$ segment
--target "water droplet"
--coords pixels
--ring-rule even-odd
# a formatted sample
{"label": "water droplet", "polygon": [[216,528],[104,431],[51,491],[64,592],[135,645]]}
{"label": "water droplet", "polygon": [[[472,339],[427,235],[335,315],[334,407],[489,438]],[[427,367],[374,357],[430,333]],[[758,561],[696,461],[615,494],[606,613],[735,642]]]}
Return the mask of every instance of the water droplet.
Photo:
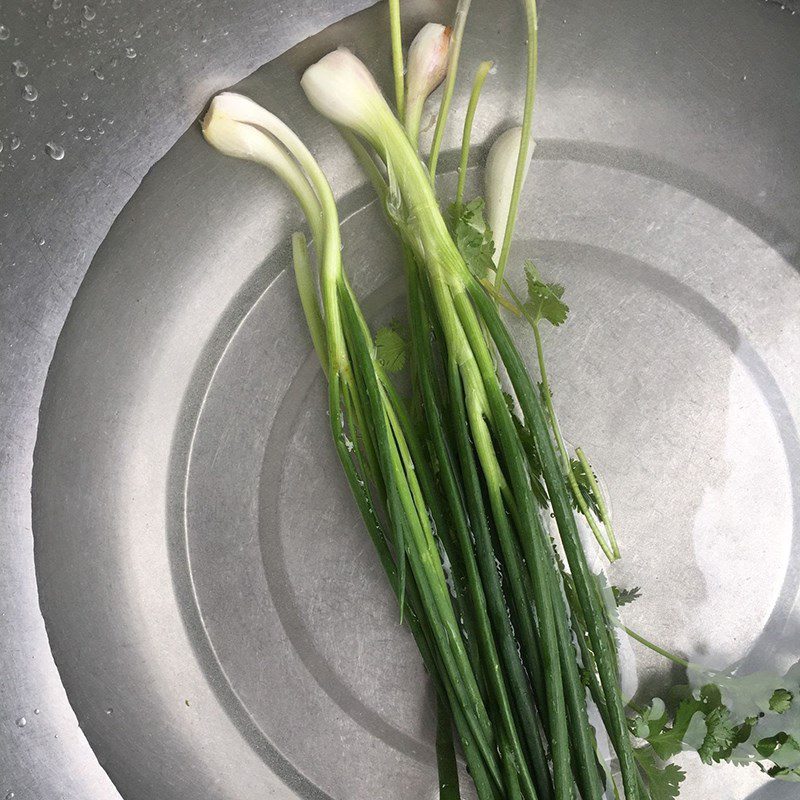
{"label": "water droplet", "polygon": [[0,153],[2,153],[4,146],[2,139],[0,139]]}
{"label": "water droplet", "polygon": [[68,111],[66,115],[66,119],[70,120],[73,119],[74,114],[70,111]]}
{"label": "water droplet", "polygon": [[83,16],[85,20],[89,21],[93,20],[96,16],[96,12],[93,7],[88,5],[83,5]]}
{"label": "water droplet", "polygon": [[10,30],[4,25],[0,25],[0,41],[4,41],[8,39],[10,35]]}
{"label": "water droplet", "polygon": [[16,724],[19,728],[23,728],[27,725],[27,721],[25,717],[23,716],[16,720]]}
{"label": "water droplet", "polygon": [[207,35],[203,34],[201,38],[201,43],[207,43],[208,39]]}
{"label": "water droplet", "polygon": [[14,797],[15,799],[15,795],[14,791],[9,791],[5,796],[5,800],[13,800]]}
{"label": "water droplet", "polygon": [[22,95],[23,99],[29,102],[33,102],[37,100],[38,96],[38,90],[34,86],[30,84],[26,84],[23,89]]}
{"label": "water droplet", "polygon": [[39,714],[40,716],[41,711],[39,708],[35,708],[34,710],[34,714],[38,716]]}
{"label": "water droplet", "polygon": [[53,10],[57,10],[61,8],[63,3],[63,0],[52,0],[52,6]]}
{"label": "water droplet", "polygon": [[43,246],[46,242],[45,238],[43,237],[41,237],[38,241],[38,245],[41,246]]}
{"label": "water droplet", "polygon": [[84,92],[81,95],[81,100],[85,101],[88,100],[88,93]]}
{"label": "water droplet", "polygon": [[64,148],[54,142],[50,141],[45,146],[45,151],[53,160],[58,161],[62,160],[64,158],[65,154]]}
{"label": "water droplet", "polygon": [[128,59],[132,59],[136,58],[137,54],[135,49],[134,48],[129,46],[125,50],[125,54]]}
{"label": "water droplet", "polygon": [[104,76],[102,72],[98,69],[95,67],[91,67],[91,71],[94,76],[99,80],[104,80]]}
{"label": "water droplet", "polygon": [[110,715],[109,716],[113,714],[113,708],[110,708],[110,707],[105,710],[106,715]]}
{"label": "water droplet", "polygon": [[12,65],[14,72],[17,77],[23,78],[27,76],[29,71],[27,66],[24,62],[20,60],[15,60]]}
{"label": "water droplet", "polygon": [[13,151],[19,148],[21,144],[21,139],[17,136],[12,136],[10,142],[10,147],[12,151]]}

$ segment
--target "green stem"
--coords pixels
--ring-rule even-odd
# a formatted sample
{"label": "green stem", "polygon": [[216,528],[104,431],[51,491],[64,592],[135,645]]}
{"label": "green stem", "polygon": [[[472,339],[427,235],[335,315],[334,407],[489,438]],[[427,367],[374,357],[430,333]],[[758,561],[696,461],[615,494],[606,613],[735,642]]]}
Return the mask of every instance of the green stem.
{"label": "green stem", "polygon": [[437,764],[439,783],[439,800],[460,800],[458,772],[453,740],[452,721],[446,702],[441,698],[437,698],[437,727],[436,742]]}
{"label": "green stem", "polygon": [[524,0],[528,38],[527,43],[527,65],[526,86],[520,144],[504,237],[497,266],[495,285],[498,289],[503,286],[503,277],[510,249],[528,157],[531,134],[533,110],[536,91],[538,55],[538,22],[536,0]]}
{"label": "green stem", "polygon": [[462,139],[460,159],[458,171],[458,182],[455,202],[457,207],[462,206],[464,193],[470,148],[471,134],[472,127],[481,91],[486,78],[493,65],[493,61],[484,61],[477,67],[465,118]]}
{"label": "green stem", "polygon": [[[445,515],[440,494],[423,445],[399,395],[391,381],[382,369],[378,368],[382,385],[409,449],[414,466],[414,474],[418,479],[434,525],[437,537],[449,558],[456,597],[456,603],[465,636],[465,645],[476,676],[480,677],[481,665],[478,656],[479,636],[476,632],[476,626],[485,612],[482,608],[482,588],[470,580],[469,565],[465,565],[461,550],[452,529],[458,525],[456,520],[451,521]],[[471,590],[474,609],[469,595]]]}
{"label": "green stem", "polygon": [[[492,623],[497,634],[509,684],[516,701],[517,712],[520,719],[532,765],[532,773],[540,800],[553,797],[553,789],[536,718],[536,702],[524,672],[504,601],[494,551],[488,526],[477,468],[468,435],[468,420],[457,366],[449,359],[450,380],[458,450],[461,458],[465,492],[470,506],[470,516],[477,558],[487,590]],[[509,575],[513,593],[521,583],[518,567],[520,561],[514,560],[515,573]],[[532,606],[526,605],[520,617],[529,627],[532,623]],[[524,648],[526,640],[534,636],[526,630],[527,636],[521,636]],[[541,682],[542,674],[540,665],[537,674],[531,676]],[[541,702],[545,701],[545,691],[540,689]],[[500,537],[506,531],[499,531]]]}
{"label": "green stem", "polygon": [[571,490],[576,502],[589,525],[595,538],[607,559],[612,562],[615,560],[614,552],[605,539],[584,497],[573,472],[569,455],[560,430],[552,400],[552,394],[548,380],[541,336],[537,323],[526,314],[526,317],[531,324],[533,329],[542,384],[542,392],[545,404],[558,449],[561,456],[563,469]]}
{"label": "green stem", "polygon": [[[506,608],[483,503],[480,481],[468,434],[468,425],[458,367],[453,360],[445,355],[451,405],[448,415],[455,440],[455,448],[449,447],[432,381],[434,370],[430,348],[430,323],[425,311],[424,290],[417,266],[409,260],[409,298],[414,362],[422,394],[423,407],[444,493],[448,500],[453,524],[462,552],[474,603],[488,683],[495,698],[496,714],[508,732],[512,748],[522,757],[507,694],[514,700],[531,763],[531,774],[535,782],[538,800],[550,800],[553,791],[536,713],[536,704],[523,668]],[[459,455],[463,484],[459,486],[452,449]],[[498,649],[508,683],[507,691],[498,660]],[[541,679],[541,669],[532,677]],[[531,620],[527,611],[522,619]]]}
{"label": "green stem", "polygon": [[339,131],[358,162],[371,182],[381,204],[384,205],[388,194],[388,186],[384,177],[375,161],[370,153],[358,138],[349,130],[339,125]]}
{"label": "green stem", "polygon": [[507,800],[523,800],[517,769],[512,751],[510,747],[503,736],[501,739],[500,746],[503,770],[505,777],[505,784],[507,792]]}
{"label": "green stem", "polygon": [[397,115],[401,120],[404,116],[405,97],[404,93],[405,87],[404,64],[402,48],[402,35],[400,11],[400,0],[389,0],[390,26],[393,72]]}
{"label": "green stem", "polygon": [[681,666],[688,669],[690,665],[687,660],[680,657],[651,642],[641,635],[625,626],[621,626],[624,631],[632,638],[654,652],[666,658],[677,665]]}
{"label": "green stem", "polygon": [[525,422],[534,435],[540,455],[545,481],[561,539],[575,583],[577,597],[583,611],[596,660],[600,679],[608,704],[610,729],[609,733],[620,761],[624,787],[628,800],[640,800],[639,780],[612,651],[614,645],[605,624],[604,612],[597,592],[594,576],[590,572],[572,508],[549,431],[544,409],[519,353],[502,321],[494,304],[476,280],[468,285],[470,295],[487,327],[516,394]]}
{"label": "green stem", "polygon": [[609,514],[604,495],[599,486],[592,468],[582,449],[578,447],[575,452],[583,468],[588,480],[593,494],[596,500],[601,520],[605,528],[614,558],[611,560],[617,560],[620,556],[620,552]]}
{"label": "green stem", "polygon": [[391,408],[384,403],[372,359],[372,344],[364,336],[352,299],[342,284],[339,292],[343,314],[355,346],[352,354],[356,377],[364,383],[370,411],[371,423],[375,427],[380,465],[387,484],[389,518],[393,525],[401,529],[397,536],[404,541],[412,572],[418,584],[440,655],[489,772],[499,783],[500,775],[496,759],[493,731],[464,647],[451,602],[438,551],[432,535],[411,460]]}
{"label": "green stem", "polygon": [[[579,486],[571,467],[571,461],[560,429],[552,400],[552,393],[549,382],[541,337],[537,320],[532,317],[519,297],[508,282],[504,281],[504,285],[514,303],[533,330],[537,353],[537,358],[542,385],[542,392],[551,426],[562,461],[564,472],[576,503],[587,521],[598,544],[610,562],[617,560],[620,556],[613,530],[610,535],[610,546],[603,536]],[[598,486],[595,495],[598,499],[598,508],[603,497]],[[589,467],[587,474],[590,478],[590,485],[594,485],[594,477]],[[609,530],[610,518],[605,529]],[[601,508],[606,509],[604,501]]]}
{"label": "green stem", "polygon": [[582,800],[601,800],[604,791],[600,778],[595,754],[597,745],[588,717],[585,696],[585,689],[580,679],[576,656],[571,637],[571,629],[567,622],[568,614],[562,593],[562,587],[554,583],[553,594],[553,601],[557,623],[556,629],[558,634],[562,670],[565,676],[564,682],[566,703],[570,726],[572,750],[575,760],[575,771]]}
{"label": "green stem", "polygon": [[292,237],[293,261],[296,282],[301,303],[314,347],[326,377],[328,372],[327,347],[325,329],[316,290],[316,282],[313,275],[306,240],[304,234],[296,231]]}
{"label": "green stem", "polygon": [[[553,604],[552,586],[555,570],[552,555],[545,550],[543,541],[537,532],[532,496],[521,447],[495,371],[495,366],[479,323],[465,293],[460,291],[452,297],[481,373],[498,439],[500,449],[508,464],[510,484],[524,524],[525,532],[521,542],[531,575],[537,610],[544,666],[549,678],[547,697],[556,797],[560,800],[572,797],[572,774],[563,680]],[[499,528],[509,525],[499,492],[495,492],[493,501],[495,522]],[[488,300],[488,296],[480,289],[482,296]],[[490,499],[494,489],[490,484]]]}
{"label": "green stem", "polygon": [[471,0],[459,0],[456,10],[448,57],[448,67],[438,116],[435,128],[428,166],[430,185],[435,187],[436,172],[439,154],[456,81],[458,64],[465,25]]}

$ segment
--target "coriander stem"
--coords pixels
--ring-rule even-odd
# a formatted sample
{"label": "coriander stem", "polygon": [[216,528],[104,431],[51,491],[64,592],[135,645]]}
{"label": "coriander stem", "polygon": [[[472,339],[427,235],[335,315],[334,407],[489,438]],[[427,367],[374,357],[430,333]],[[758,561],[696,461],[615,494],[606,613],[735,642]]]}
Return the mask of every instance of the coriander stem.
{"label": "coriander stem", "polygon": [[447,76],[445,82],[433,139],[428,165],[429,178],[431,186],[435,187],[436,170],[447,118],[454,91],[460,53],[464,30],[471,0],[459,0],[456,10],[449,52]]}
{"label": "coriander stem", "polygon": [[390,26],[393,71],[397,114],[398,118],[403,119],[405,112],[405,82],[402,46],[402,35],[400,11],[400,0],[389,0]]}
{"label": "coriander stem", "polygon": [[666,650],[651,642],[626,626],[622,626],[622,629],[632,638],[654,652],[666,658],[676,664],[685,668],[689,668],[689,662],[686,660]]}
{"label": "coriander stem", "polygon": [[581,491],[573,472],[570,459],[560,430],[552,400],[552,396],[547,375],[542,342],[538,324],[534,322],[533,329],[542,384],[542,392],[557,446],[562,459],[562,465],[573,495],[582,513],[586,519],[593,533],[596,540],[609,561],[615,561],[614,554],[602,534]]}
{"label": "coriander stem", "polygon": [[620,558],[620,552],[603,493],[600,488],[591,466],[582,449],[578,447],[575,452],[583,468],[589,482],[591,490],[596,500],[601,520],[606,530],[613,555],[612,561]]}
{"label": "coriander stem", "polygon": [[[533,328],[542,385],[542,393],[550,422],[561,458],[564,472],[575,500],[583,515],[586,519],[598,544],[608,560],[612,562],[618,557],[606,541],[581,491],[573,472],[569,455],[560,430],[552,400],[552,396],[547,374],[540,331],[537,323],[524,311],[524,307],[520,305],[526,318]],[[518,302],[516,295],[511,296]]]}
{"label": "coriander stem", "polygon": [[536,91],[538,52],[538,20],[536,0],[524,0],[528,35],[527,46],[527,76],[520,146],[505,231],[497,267],[495,286],[499,288],[503,285],[503,278],[515,225],[519,202],[519,198],[524,178],[531,135],[533,109]]}
{"label": "coriander stem", "polygon": [[463,200],[470,147],[471,133],[473,122],[482,88],[486,78],[493,65],[493,61],[483,61],[478,67],[475,74],[473,85],[465,117],[458,174],[458,182],[455,203],[457,208],[461,207]]}

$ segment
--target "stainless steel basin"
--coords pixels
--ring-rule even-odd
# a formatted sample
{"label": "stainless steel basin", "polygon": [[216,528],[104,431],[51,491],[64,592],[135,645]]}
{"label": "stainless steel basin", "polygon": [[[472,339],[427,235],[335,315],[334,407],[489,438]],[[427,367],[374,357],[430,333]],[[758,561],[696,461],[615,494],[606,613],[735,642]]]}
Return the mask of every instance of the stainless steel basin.
{"label": "stainless steel basin", "polygon": [[[312,356],[289,272],[289,236],[302,219],[276,181],[255,166],[225,160],[206,146],[192,121],[212,92],[231,84],[286,118],[313,147],[340,198],[348,270],[374,321],[403,314],[402,283],[393,248],[367,187],[334,130],[310,110],[296,84],[304,66],[342,43],[361,54],[388,86],[385,8],[373,7],[317,33],[361,4],[272,4],[57,5],[19,4],[0,11],[5,102],[1,123],[2,367],[3,515],[0,790],[17,798],[332,798],[342,800],[436,797],[430,694],[412,642],[404,633],[327,441],[322,378]],[[513,263],[528,255],[567,286],[573,320],[548,338],[559,411],[569,438],[585,445],[608,484],[625,557],[613,580],[644,589],[626,620],[709,666],[784,667],[797,657],[800,526],[800,365],[800,14],[754,0],[685,4],[550,0],[543,6],[536,156],[526,190]],[[518,115],[523,37],[516,6],[475,1],[462,63],[465,78],[484,57],[497,59],[475,123],[478,146]],[[757,771],[702,767],[686,755],[686,799],[779,800],[796,796],[791,784],[767,784]],[[631,648],[643,696],[670,677],[663,662]],[[415,0],[404,5],[409,35],[426,19],[449,20],[450,6]],[[456,100],[448,148],[457,143],[468,80]],[[38,89],[35,102],[22,98],[27,83]]]}

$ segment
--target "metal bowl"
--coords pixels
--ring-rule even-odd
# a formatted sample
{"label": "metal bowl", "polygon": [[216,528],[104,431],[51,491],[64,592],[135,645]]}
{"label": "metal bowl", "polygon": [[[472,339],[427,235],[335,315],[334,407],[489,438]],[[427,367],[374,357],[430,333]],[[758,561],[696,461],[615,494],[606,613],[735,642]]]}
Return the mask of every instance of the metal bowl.
{"label": "metal bowl", "polygon": [[[302,220],[278,182],[256,166],[225,160],[205,145],[195,124],[174,140],[209,95],[350,8],[314,10],[244,3],[237,9],[212,6],[206,35],[194,10],[184,28],[174,7],[147,9],[162,33],[118,43],[137,73],[101,64],[119,91],[103,114],[113,144],[88,155],[68,142],[64,160],[8,147],[0,187],[8,262],[1,317],[9,364],[2,372],[5,458],[3,607],[4,745],[0,749],[0,797],[171,798],[435,798],[437,791],[432,746],[431,693],[329,448],[322,377],[311,352],[288,265],[290,235]],[[643,4],[551,1],[543,6],[536,153],[522,205],[511,279],[526,256],[567,286],[571,322],[547,337],[558,409],[569,438],[584,445],[607,483],[625,555],[612,580],[642,587],[643,596],[625,616],[633,627],[711,667],[785,667],[797,657],[800,365],[800,144],[800,17],[754,1]],[[347,266],[359,296],[376,323],[403,313],[403,286],[395,248],[361,175],[333,129],[311,111],[297,85],[303,67],[340,43],[358,51],[388,87],[386,8],[375,6],[318,33],[254,72],[235,87],[283,116],[313,148],[339,197]],[[518,8],[474,3],[461,68],[466,78],[486,56],[496,60],[475,124],[478,166],[487,140],[519,115],[523,42]],[[685,799],[777,800],[794,796],[792,785],[765,782],[756,769],[705,768],[686,754]],[[668,664],[631,647],[643,698],[670,679]],[[416,0],[404,5],[409,35],[425,20],[449,20],[451,6]],[[468,85],[456,97],[444,169],[451,172]],[[116,11],[102,5],[74,12],[76,37]],[[164,118],[137,141],[130,109]],[[116,171],[123,181],[104,192],[93,176]],[[39,113],[52,125],[56,91]],[[139,175],[175,141],[135,190]],[[174,60],[187,32],[196,43]]]}

